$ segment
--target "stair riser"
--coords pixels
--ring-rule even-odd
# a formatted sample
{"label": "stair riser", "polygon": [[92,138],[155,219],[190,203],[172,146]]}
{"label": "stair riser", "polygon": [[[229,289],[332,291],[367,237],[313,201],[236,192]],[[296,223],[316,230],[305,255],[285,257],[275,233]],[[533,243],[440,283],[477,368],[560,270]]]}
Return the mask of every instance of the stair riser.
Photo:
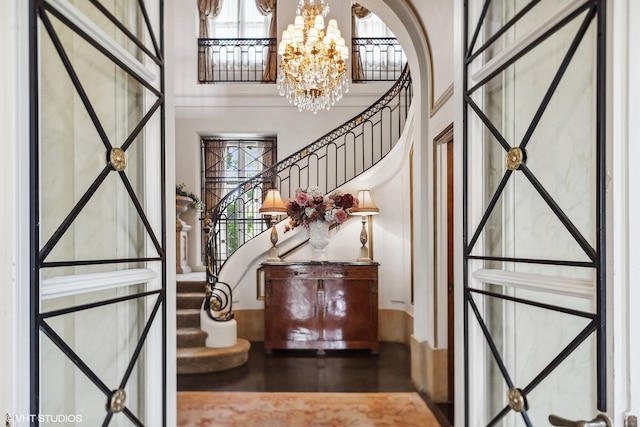
{"label": "stair riser", "polygon": [[202,293],[204,297],[206,291],[205,287],[206,283],[203,281],[178,281],[176,285],[176,290],[177,294],[184,293]]}
{"label": "stair riser", "polygon": [[178,294],[176,297],[176,309],[200,309],[204,300],[204,295],[200,296],[182,295]]}
{"label": "stair riser", "polygon": [[199,310],[193,313],[191,311],[184,313],[178,311],[177,316],[177,328],[196,328],[200,327],[200,314]]}
{"label": "stair riser", "polygon": [[223,371],[244,365],[248,360],[248,354],[239,354],[234,356],[211,358],[192,358],[182,359],[178,358],[177,363],[177,374],[191,374]]}
{"label": "stair riser", "polygon": [[204,333],[198,335],[192,334],[182,335],[178,333],[177,336],[177,348],[185,348],[204,347],[206,342],[207,334],[203,332]]}
{"label": "stair riser", "polygon": [[244,365],[248,360],[248,354],[250,346],[246,340],[239,339],[238,344],[234,348],[222,349],[216,352],[214,348],[212,354],[198,354],[200,355],[183,354],[179,351],[177,357],[177,370],[178,374],[191,374],[211,372],[217,372],[234,368]]}

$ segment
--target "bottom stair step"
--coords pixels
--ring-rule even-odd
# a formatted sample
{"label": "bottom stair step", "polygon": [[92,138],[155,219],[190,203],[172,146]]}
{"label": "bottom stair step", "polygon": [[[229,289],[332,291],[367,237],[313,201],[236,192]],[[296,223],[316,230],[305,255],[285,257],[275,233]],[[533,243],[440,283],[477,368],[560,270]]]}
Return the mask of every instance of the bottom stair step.
{"label": "bottom stair step", "polygon": [[236,345],[232,347],[220,348],[197,347],[189,348],[177,348],[177,374],[191,374],[212,372],[216,372],[231,369],[245,364],[248,360],[248,354],[250,347],[250,342],[244,339],[238,338]]}

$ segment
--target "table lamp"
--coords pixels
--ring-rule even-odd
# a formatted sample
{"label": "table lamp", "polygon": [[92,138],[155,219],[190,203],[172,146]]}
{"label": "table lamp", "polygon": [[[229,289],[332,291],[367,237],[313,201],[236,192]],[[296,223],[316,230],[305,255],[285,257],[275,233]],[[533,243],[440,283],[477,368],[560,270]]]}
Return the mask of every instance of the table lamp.
{"label": "table lamp", "polygon": [[279,215],[286,214],[287,210],[277,189],[269,189],[263,201],[263,203],[259,210],[262,215],[271,215],[271,224],[272,228],[270,238],[272,245],[269,251],[269,256],[267,259],[268,262],[279,262],[280,260],[276,246],[278,239],[278,234],[276,228],[277,218]]}
{"label": "table lamp", "polygon": [[357,215],[361,215],[362,221],[362,229],[360,235],[360,241],[362,245],[360,249],[360,255],[357,261],[362,262],[370,262],[372,260],[369,254],[369,250],[366,245],[368,238],[366,227],[368,216],[378,214],[380,209],[374,203],[369,190],[359,190],[357,194],[358,203],[358,208],[354,210],[353,214]]}

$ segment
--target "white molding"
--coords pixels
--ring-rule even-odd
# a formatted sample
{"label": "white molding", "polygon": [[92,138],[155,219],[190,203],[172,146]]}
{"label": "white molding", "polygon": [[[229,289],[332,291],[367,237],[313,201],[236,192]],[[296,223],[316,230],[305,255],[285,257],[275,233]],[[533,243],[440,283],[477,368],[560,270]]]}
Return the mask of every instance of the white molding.
{"label": "white molding", "polygon": [[[16,414],[29,414],[31,390],[29,378],[30,372],[30,328],[31,316],[29,308],[30,302],[30,258],[32,254],[29,238],[30,228],[30,155],[30,113],[29,20],[31,9],[29,3],[21,0],[12,0],[15,13],[15,21],[13,25],[14,43],[14,51],[12,55],[4,49],[3,59],[12,65],[14,90],[11,96],[14,109],[12,117],[14,129],[3,129],[3,135],[13,143],[13,187],[15,204],[13,208],[13,223],[3,223],[4,232],[12,231],[14,258],[14,276],[12,284],[13,325],[11,342],[5,342],[5,352],[12,352],[12,371],[4,372],[6,381],[10,381],[13,394],[10,398],[11,409]],[[2,286],[10,286],[6,282]]]}
{"label": "white molding", "polygon": [[79,294],[123,287],[149,282],[157,278],[158,274],[154,271],[150,269],[131,269],[125,270],[86,274],[63,276],[46,279],[41,282],[41,299],[44,300]]}
{"label": "white molding", "polygon": [[[207,85],[215,87],[205,88],[200,92],[185,92],[176,94],[175,101],[177,108],[196,108],[257,107],[282,108],[291,109],[297,111],[297,107],[293,106],[286,98],[279,96],[275,85],[267,84],[258,86],[244,84],[246,85]],[[349,91],[348,96],[344,96],[336,105],[332,106],[331,110],[343,107],[356,107],[364,109],[371,105],[390,89],[391,85],[370,85],[369,87],[353,88]],[[220,90],[224,87],[225,91]]]}
{"label": "white molding", "polygon": [[438,99],[432,105],[430,113],[430,117],[432,117],[446,104],[449,99],[451,99],[454,94],[454,85],[452,82],[448,87]]}
{"label": "white molding", "polygon": [[479,269],[472,273],[473,278],[482,282],[508,287],[575,297],[589,299],[593,299],[595,295],[595,286],[593,281],[580,279],[529,273],[518,272],[490,269]]}
{"label": "white molding", "polygon": [[548,18],[541,20],[542,24],[527,33],[508,47],[500,52],[494,57],[480,68],[477,72],[472,75],[472,79],[474,84],[484,79],[510,59],[525,49],[536,39],[556,25],[577,9],[582,4],[586,2],[583,0],[568,0],[549,14]]}
{"label": "white molding", "polygon": [[100,28],[91,20],[67,0],[45,0],[79,28],[111,53],[122,62],[141,76],[141,77],[150,82],[156,81],[157,77],[156,73],[146,67],[111,37]]}

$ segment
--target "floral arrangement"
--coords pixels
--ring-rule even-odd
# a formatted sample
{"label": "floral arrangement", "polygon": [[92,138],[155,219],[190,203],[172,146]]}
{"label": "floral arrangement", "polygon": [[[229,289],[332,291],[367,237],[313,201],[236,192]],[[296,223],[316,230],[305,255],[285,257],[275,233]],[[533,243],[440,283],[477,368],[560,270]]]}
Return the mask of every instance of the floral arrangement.
{"label": "floral arrangement", "polygon": [[180,184],[176,184],[176,195],[190,198],[194,201],[189,205],[193,208],[199,211],[203,210],[204,204],[200,199],[200,198],[193,193],[185,189],[186,184],[182,183]]}
{"label": "floral arrangement", "polygon": [[309,187],[305,192],[301,189],[296,190],[295,198],[287,200],[285,204],[289,218],[289,222],[285,227],[285,233],[300,225],[308,227],[311,222],[319,221],[334,222],[341,225],[348,217],[354,208],[358,207],[358,201],[352,194],[337,192],[332,193],[328,196],[324,195],[319,188],[320,187]]}

